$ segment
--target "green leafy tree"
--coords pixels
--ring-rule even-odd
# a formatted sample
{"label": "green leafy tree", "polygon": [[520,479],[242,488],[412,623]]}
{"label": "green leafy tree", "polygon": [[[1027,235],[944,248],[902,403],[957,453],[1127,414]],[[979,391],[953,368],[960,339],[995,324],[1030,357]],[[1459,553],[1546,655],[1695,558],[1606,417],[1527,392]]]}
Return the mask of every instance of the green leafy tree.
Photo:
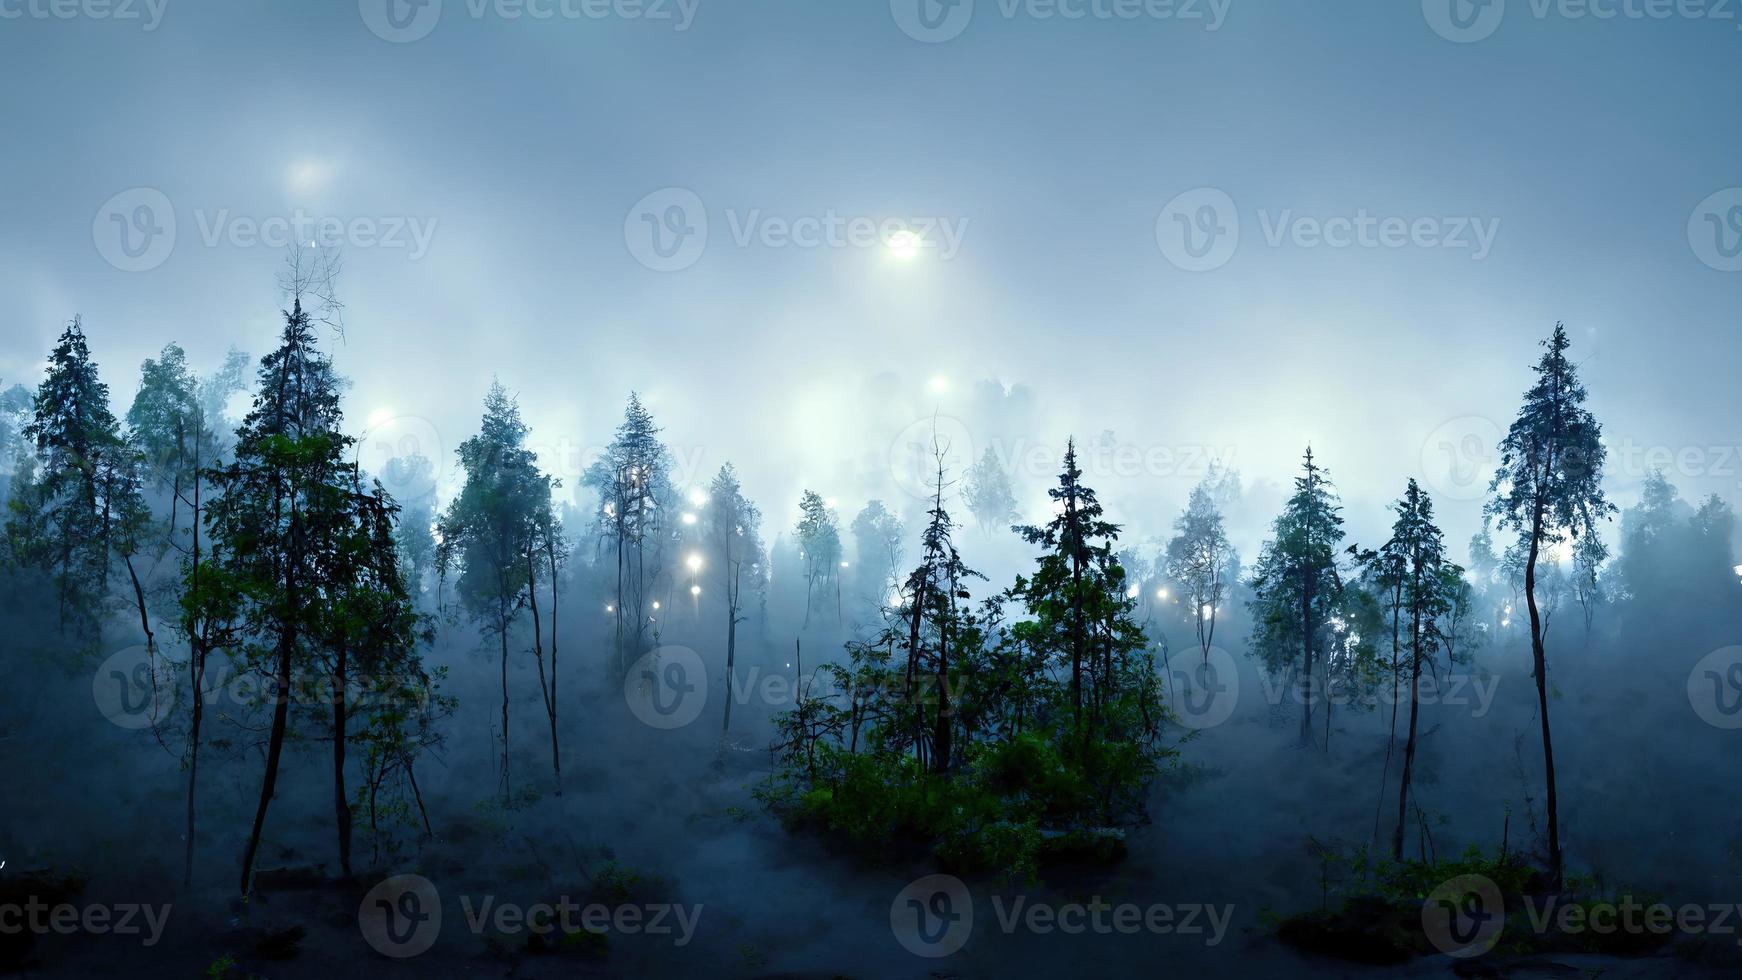
{"label": "green leafy tree", "polygon": [[1434,667],[1436,654],[1445,646],[1442,622],[1453,610],[1453,594],[1448,592],[1448,583],[1462,583],[1462,569],[1446,560],[1442,531],[1434,524],[1431,498],[1411,478],[1403,498],[1395,504],[1396,520],[1383,553],[1396,564],[1388,570],[1396,574],[1398,582],[1396,609],[1401,608],[1409,616],[1408,667],[1409,714],[1399,791],[1397,822],[1392,845],[1393,860],[1401,862],[1417,742],[1420,693],[1423,671]]}
{"label": "green leafy tree", "polygon": [[989,534],[994,527],[1009,525],[1019,517],[1009,475],[1000,464],[997,455],[989,446],[967,471],[963,489],[964,499],[983,532]]}
{"label": "green leafy tree", "polygon": [[[1120,527],[1106,520],[1095,491],[1082,482],[1073,442],[1068,444],[1057,486],[1048,490],[1055,514],[1047,524],[1016,529],[1024,540],[1043,549],[1032,574],[1019,577],[1010,594],[1024,603],[1031,618],[1015,625],[1017,636],[1048,659],[1069,667],[1069,704],[1072,730],[1084,750],[1107,726],[1127,725],[1131,719],[1114,716],[1133,683],[1133,668],[1141,675],[1146,638],[1131,616],[1136,604],[1128,594],[1125,571],[1114,553]],[[1146,701],[1136,700],[1144,726],[1160,724],[1160,716],[1148,716]]]}
{"label": "green leafy tree", "polygon": [[[817,602],[830,583],[837,582],[842,551],[838,524],[834,512],[825,499],[814,491],[804,490],[800,504],[800,518],[795,528],[795,538],[803,565],[806,587],[806,627]],[[825,587],[820,593],[819,584]]]}
{"label": "green leafy tree", "polygon": [[1326,647],[1328,626],[1336,613],[1343,588],[1337,564],[1337,549],[1344,536],[1341,508],[1326,471],[1317,464],[1310,448],[1305,453],[1302,472],[1257,561],[1251,583],[1253,598],[1248,602],[1253,618],[1252,646],[1267,668],[1275,674],[1297,672],[1303,687],[1300,742],[1303,747],[1312,747],[1313,680],[1317,654]]}
{"label": "green leafy tree", "polygon": [[155,359],[149,358],[142,363],[140,385],[126,417],[131,439],[142,456],[143,472],[155,489],[170,493],[169,535],[175,535],[185,485],[192,480],[197,452],[193,443],[195,426],[202,409],[196,380],[188,368],[185,353],[179,345],[170,342]]}
{"label": "green leafy tree", "polygon": [[[659,439],[660,429],[636,393],[631,393],[623,418],[603,456],[590,467],[583,481],[600,495],[598,525],[601,543],[614,549],[616,578],[614,611],[619,672],[626,670],[625,621],[632,622],[632,641],[638,657],[645,644],[648,594],[659,571],[658,556],[666,523],[663,504],[672,499],[669,455]],[[654,549],[655,565],[651,575],[647,563],[649,548]]]}
{"label": "green leafy tree", "polygon": [[[437,517],[429,500],[428,496],[404,504],[396,529],[396,544],[407,579],[407,590],[415,599],[424,593],[428,579],[436,567],[437,543],[434,534]],[[430,486],[434,481],[434,463],[422,454],[413,453],[396,459],[391,463],[399,485]]]}
{"label": "green leafy tree", "polygon": [[100,380],[78,317],[65,328],[51,353],[46,374],[34,395],[31,416],[22,433],[33,446],[39,463],[28,485],[16,489],[8,532],[16,557],[52,569],[62,632],[73,624],[76,634],[93,641],[98,627],[96,611],[107,589],[112,523],[98,478],[104,455],[123,451],[119,426],[110,409],[108,386]]}
{"label": "green leafy tree", "polygon": [[1609,519],[1615,508],[1607,501],[1600,483],[1607,452],[1601,441],[1601,426],[1584,406],[1586,391],[1568,354],[1571,343],[1563,325],[1557,324],[1535,369],[1536,381],[1524,395],[1524,403],[1500,446],[1501,459],[1490,489],[1494,495],[1487,508],[1503,528],[1517,532],[1524,549],[1524,592],[1529,614],[1545,769],[1549,872],[1556,888],[1562,880],[1563,858],[1559,838],[1559,812],[1550,721],[1544,621],[1538,602],[1538,567],[1544,552],[1567,538],[1595,534],[1598,521]]}
{"label": "green leafy tree", "polygon": [[[278,347],[261,360],[253,405],[237,430],[234,459],[208,473],[218,495],[204,515],[214,541],[213,572],[188,587],[193,618],[234,619],[235,652],[248,668],[272,677],[273,705],[260,795],[242,862],[240,889],[247,895],[289,730],[293,674],[328,677],[333,685],[332,714],[333,773],[341,868],[349,875],[351,824],[345,777],[349,708],[342,692],[353,676],[367,675],[381,683],[394,683],[414,670],[413,618],[391,539],[395,506],[379,485],[365,489],[355,463],[346,460],[353,440],[341,431],[340,384],[328,357],[318,349],[312,322],[298,295],[286,318]],[[196,561],[189,573],[199,575],[204,563]]]}
{"label": "green leafy tree", "polygon": [[1227,596],[1226,574],[1233,552],[1214,493],[1214,484],[1206,479],[1192,489],[1186,510],[1175,521],[1175,535],[1168,543],[1165,556],[1165,573],[1188,603],[1205,663],[1213,643],[1218,611]]}
{"label": "green leafy tree", "polygon": [[887,594],[899,584],[897,576],[904,553],[905,523],[880,500],[871,500],[856,516],[850,528],[854,537],[860,586],[866,592],[874,608],[881,607]]}
{"label": "green leafy tree", "polygon": [[[511,631],[522,609],[532,606],[534,630],[540,629],[536,603],[538,563],[534,555],[542,555],[547,524],[551,524],[549,478],[537,472],[535,456],[525,443],[527,431],[516,404],[500,384],[494,382],[487,394],[479,433],[462,443],[457,453],[466,477],[461,490],[442,517],[437,565],[444,577],[457,568],[456,594],[469,616],[499,641],[502,700],[500,737],[500,782],[504,801],[511,798],[509,739],[511,698],[508,684]],[[560,753],[552,733],[553,764],[560,785]],[[541,635],[539,647],[540,675],[544,677]],[[543,680],[548,710],[555,709]]]}

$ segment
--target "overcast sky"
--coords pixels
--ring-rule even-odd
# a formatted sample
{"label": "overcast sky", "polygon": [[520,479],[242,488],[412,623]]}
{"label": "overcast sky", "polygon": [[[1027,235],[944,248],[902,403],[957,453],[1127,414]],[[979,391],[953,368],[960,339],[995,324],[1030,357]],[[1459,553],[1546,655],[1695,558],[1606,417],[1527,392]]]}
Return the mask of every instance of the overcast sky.
{"label": "overcast sky", "polygon": [[[903,497],[899,447],[934,410],[977,450],[991,443],[1017,466],[1025,504],[1040,498],[1047,475],[1017,457],[1111,429],[1118,447],[1100,475],[1117,514],[1154,534],[1183,501],[1205,449],[1231,455],[1265,509],[1309,438],[1340,484],[1356,535],[1371,542],[1408,476],[1438,492],[1460,556],[1480,502],[1445,460],[1474,461],[1515,410],[1540,338],[1566,320],[1617,463],[1612,486],[1626,504],[1653,449],[1687,491],[1740,496],[1736,387],[1742,271],[1741,17],[1735,7],[1599,2],[1598,9],[1535,3],[1044,0],[737,0],[455,0],[292,3],[147,0],[0,0],[0,380],[34,383],[54,334],[77,313],[123,409],[143,359],[173,338],[204,368],[232,342],[258,355],[271,345],[283,299],[274,282],[287,220],[305,216],[344,246],[348,335],[336,351],[352,423],[436,443],[445,457],[471,430],[492,373],[517,393],[548,462],[575,483],[565,452],[602,443],[632,387],[649,400],[692,476],[731,458],[782,528],[803,484],[855,506],[867,496]],[[1032,410],[997,414],[971,398],[980,378],[1029,386]]]}

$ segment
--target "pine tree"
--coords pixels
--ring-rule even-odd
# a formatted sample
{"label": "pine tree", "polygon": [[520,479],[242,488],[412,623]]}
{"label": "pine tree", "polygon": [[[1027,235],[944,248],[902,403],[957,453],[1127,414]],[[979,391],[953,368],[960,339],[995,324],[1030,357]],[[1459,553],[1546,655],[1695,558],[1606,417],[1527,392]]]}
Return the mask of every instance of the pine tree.
{"label": "pine tree", "polygon": [[[534,454],[525,445],[527,430],[514,401],[499,383],[494,383],[487,394],[479,433],[462,443],[457,452],[467,480],[441,519],[437,565],[443,576],[457,567],[456,592],[468,614],[499,642],[502,698],[500,775],[503,800],[511,799],[509,740],[509,634],[522,608],[532,607],[541,680],[548,712],[554,715],[555,703],[544,683],[542,636],[536,605],[538,560],[548,546],[554,555],[554,543],[544,539],[555,531],[550,502],[551,479],[537,472]],[[552,722],[553,768],[560,774],[560,755]]]}
{"label": "pine tree", "polygon": [[1424,668],[1433,666],[1435,653],[1442,647],[1441,619],[1452,610],[1451,596],[1446,593],[1448,578],[1461,582],[1461,570],[1445,560],[1442,531],[1434,524],[1431,499],[1412,478],[1403,497],[1395,506],[1397,517],[1384,553],[1398,560],[1398,605],[1409,614],[1409,688],[1410,708],[1398,802],[1398,817],[1392,846],[1393,860],[1401,861],[1417,740],[1421,679]]}
{"label": "pine tree", "polygon": [[1273,526],[1273,537],[1266,542],[1254,570],[1252,582],[1253,647],[1273,673],[1298,670],[1304,690],[1300,740],[1302,747],[1312,747],[1313,678],[1318,651],[1325,646],[1324,633],[1334,613],[1342,587],[1336,561],[1337,547],[1343,539],[1341,509],[1326,472],[1318,466],[1309,446],[1304,458],[1302,476],[1295,479],[1295,489]]}
{"label": "pine tree", "polygon": [[1062,742],[1087,781],[1095,816],[1105,820],[1120,801],[1115,798],[1144,783],[1154,764],[1153,745],[1164,717],[1157,676],[1142,627],[1132,618],[1137,603],[1128,594],[1126,573],[1115,552],[1120,527],[1106,520],[1095,491],[1083,483],[1073,440],[1068,442],[1057,485],[1049,490],[1055,517],[1044,526],[1017,527],[1019,536],[1042,549],[1031,576],[1019,576],[1008,595],[1023,602],[1030,618],[1011,627],[1017,644],[1039,654],[1042,662],[1070,666],[1067,708],[1069,723]]}
{"label": "pine tree", "polygon": [[144,473],[156,490],[169,490],[171,509],[167,532],[172,536],[176,531],[184,484],[191,480],[195,454],[193,424],[200,407],[196,380],[187,368],[185,353],[179,345],[170,343],[163,348],[158,358],[145,360],[141,367],[140,386],[126,417],[131,439],[143,457]]}
{"label": "pine tree", "polygon": [[106,590],[113,527],[98,481],[104,455],[122,451],[121,434],[109,405],[109,392],[90,356],[81,320],[76,317],[64,330],[51,353],[47,373],[34,395],[30,420],[22,431],[33,446],[39,462],[30,484],[16,492],[8,532],[16,557],[52,568],[62,631],[72,624],[77,635],[93,640],[98,626],[95,611]]}
{"label": "pine tree", "polygon": [[193,617],[238,622],[232,633],[245,665],[273,677],[274,703],[260,796],[242,863],[240,889],[247,895],[268,811],[275,792],[290,717],[292,672],[321,673],[333,682],[332,725],[335,810],[342,870],[349,875],[351,820],[345,785],[349,708],[341,691],[360,670],[386,684],[419,672],[411,643],[411,611],[391,539],[395,506],[379,485],[364,489],[357,466],[345,458],[354,440],[342,433],[338,378],[316,344],[313,325],[298,296],[286,317],[278,348],[261,360],[253,406],[238,428],[233,461],[208,473],[219,495],[204,515],[214,541],[213,574],[202,575],[199,561],[189,571],[201,581],[189,584]]}
{"label": "pine tree", "polygon": [[1563,324],[1557,324],[1535,369],[1536,381],[1525,394],[1523,406],[1500,445],[1501,460],[1490,489],[1494,496],[1487,508],[1503,528],[1518,531],[1524,551],[1524,594],[1528,606],[1544,756],[1550,880],[1558,887],[1562,879],[1563,859],[1559,838],[1559,814],[1549,709],[1544,620],[1538,601],[1538,566],[1544,550],[1564,540],[1596,533],[1597,521],[1608,519],[1615,509],[1607,500],[1600,484],[1607,451],[1601,441],[1601,426],[1584,406],[1586,392],[1567,353],[1571,345]]}

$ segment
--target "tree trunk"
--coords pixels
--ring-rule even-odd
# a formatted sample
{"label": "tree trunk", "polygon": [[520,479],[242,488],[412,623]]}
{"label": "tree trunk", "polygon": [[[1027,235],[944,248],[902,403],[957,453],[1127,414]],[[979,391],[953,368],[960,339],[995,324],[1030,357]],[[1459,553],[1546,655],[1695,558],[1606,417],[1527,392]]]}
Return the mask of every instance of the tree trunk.
{"label": "tree trunk", "polygon": [[123,556],[128,571],[135,596],[138,612],[147,641],[148,652],[153,654],[153,667],[155,671],[155,662],[154,658],[155,648],[154,634],[150,625],[146,603],[141,583],[137,575],[131,554]]}
{"label": "tree trunk", "polygon": [[1421,624],[1419,583],[1420,577],[1418,571],[1416,591],[1412,597],[1412,605],[1418,607],[1412,610],[1412,682],[1410,686],[1411,703],[1400,786],[1397,824],[1393,840],[1393,860],[1401,862],[1402,858],[1409,789],[1410,789],[1418,726],[1419,680],[1421,673]]}
{"label": "tree trunk", "polygon": [[[203,678],[207,653],[206,644],[198,634],[199,626],[197,619],[190,630],[190,669],[192,693],[189,745],[189,768],[184,856],[184,887],[191,886],[195,845],[197,772],[201,724],[203,716]],[[191,522],[191,547],[192,561],[189,592],[194,610],[199,608],[199,594],[201,481],[196,456],[194,471]]]}
{"label": "tree trunk", "polygon": [[1531,539],[1525,573],[1525,589],[1532,634],[1532,648],[1544,754],[1546,789],[1546,816],[1548,827],[1549,869],[1551,887],[1558,891],[1562,882],[1563,868],[1558,827],[1558,802],[1546,680],[1546,660],[1542,623],[1535,593],[1536,569],[1544,523],[1544,503],[1539,495],[1534,508]]}
{"label": "tree trunk", "polygon": [[1399,706],[1398,681],[1400,666],[1398,658],[1400,640],[1399,635],[1399,627],[1401,596],[1401,578],[1393,591],[1393,614],[1392,661],[1393,697],[1386,756],[1382,772],[1379,801],[1376,805],[1373,837],[1376,844],[1389,770],[1389,766],[1395,745],[1395,736]]}
{"label": "tree trunk", "polygon": [[[951,755],[951,739],[950,708],[947,676],[948,664],[947,638],[949,623],[946,619],[939,632],[939,646],[936,671],[937,705],[933,736],[934,750],[934,771],[942,775],[948,771]],[[952,582],[951,588],[953,596],[955,587]]]}
{"label": "tree trunk", "polygon": [[336,668],[332,678],[333,716],[333,754],[334,810],[338,836],[340,869],[346,879],[351,878],[352,811],[348,804],[345,781],[345,771],[347,728],[347,649],[341,644],[336,652]]}
{"label": "tree trunk", "polygon": [[292,655],[295,642],[295,634],[286,632],[279,640],[275,684],[276,699],[269,739],[265,771],[260,796],[249,839],[245,850],[240,881],[241,893],[245,896],[250,892],[252,873],[267,812],[275,791],[277,775],[286,733],[290,695]]}
{"label": "tree trunk", "polygon": [[501,719],[502,729],[501,784],[505,803],[511,799],[510,760],[509,755],[509,713],[508,664],[508,635],[509,623],[506,610],[502,608],[499,623],[500,649],[500,669],[502,693]]}
{"label": "tree trunk", "polygon": [[1313,748],[1314,740],[1311,725],[1312,712],[1314,652],[1312,638],[1312,624],[1311,605],[1312,601],[1311,572],[1310,568],[1303,571],[1308,576],[1302,587],[1303,649],[1304,670],[1303,709],[1299,741],[1301,748]]}
{"label": "tree trunk", "polygon": [[558,678],[557,620],[558,598],[557,565],[554,550],[554,540],[547,539],[546,545],[550,576],[551,601],[550,618],[551,658],[550,690],[551,700],[550,714],[553,762],[556,785],[556,795],[560,797],[562,793],[562,783],[560,769],[560,749],[557,738]]}
{"label": "tree trunk", "polygon": [[734,578],[741,574],[741,566],[734,566],[726,579],[728,622],[726,670],[726,691],[722,737],[729,731],[731,711],[735,690],[734,686],[735,646],[735,629],[737,621],[737,611],[738,591],[734,584]]}
{"label": "tree trunk", "polygon": [[561,797],[560,759],[557,734],[557,709],[554,686],[555,655],[553,634],[553,656],[551,680],[547,686],[542,643],[542,627],[537,600],[536,577],[534,570],[533,553],[529,546],[525,556],[528,575],[528,593],[529,609],[534,629],[535,651],[541,694],[546,708],[549,725],[555,784],[555,796]]}

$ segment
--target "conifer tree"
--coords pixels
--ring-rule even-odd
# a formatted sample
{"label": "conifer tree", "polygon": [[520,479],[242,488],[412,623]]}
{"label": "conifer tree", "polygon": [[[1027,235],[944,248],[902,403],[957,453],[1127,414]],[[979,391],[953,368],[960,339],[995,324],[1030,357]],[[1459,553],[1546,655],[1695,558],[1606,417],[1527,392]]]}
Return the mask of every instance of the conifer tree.
{"label": "conifer tree", "polygon": [[1563,324],[1557,323],[1534,370],[1537,379],[1524,396],[1524,403],[1500,446],[1501,460],[1490,487],[1494,495],[1487,508],[1502,528],[1517,532],[1524,555],[1523,590],[1528,609],[1544,758],[1550,879],[1557,888],[1562,881],[1563,859],[1559,836],[1559,813],[1550,717],[1545,640],[1546,624],[1539,603],[1539,564],[1545,550],[1564,540],[1596,533],[1597,521],[1609,519],[1614,511],[1600,485],[1607,452],[1601,441],[1601,426],[1585,406],[1586,391],[1568,354],[1571,344]]}
{"label": "conifer tree", "polygon": [[98,625],[96,610],[106,591],[113,523],[109,520],[99,481],[104,456],[122,450],[119,426],[110,409],[108,386],[99,379],[97,365],[92,361],[80,318],[75,318],[62,333],[50,355],[48,369],[33,398],[31,416],[22,433],[35,449],[36,470],[29,486],[16,488],[8,534],[17,557],[50,568],[56,589],[59,621],[63,632],[72,624],[75,634],[92,641]]}
{"label": "conifer tree", "polygon": [[1303,693],[1300,745],[1312,747],[1313,679],[1318,652],[1326,648],[1326,633],[1342,589],[1335,556],[1344,535],[1340,505],[1325,470],[1319,467],[1309,446],[1304,457],[1303,470],[1256,563],[1252,583],[1253,647],[1270,671],[1281,673],[1298,670]]}
{"label": "conifer tree", "polygon": [[[498,382],[487,393],[479,433],[463,442],[457,452],[467,479],[441,520],[437,565],[443,577],[457,568],[456,593],[467,613],[498,641],[502,698],[500,776],[503,800],[511,799],[509,736],[511,698],[508,685],[509,635],[522,608],[532,606],[541,681],[544,675],[541,629],[536,608],[538,565],[547,544],[545,536],[555,531],[550,509],[550,479],[537,472],[534,453],[525,445],[527,430],[514,401]],[[560,772],[560,755],[552,728],[553,768]],[[554,702],[545,688],[547,712],[554,712]]]}
{"label": "conifer tree", "polygon": [[[313,323],[299,292],[286,316],[278,348],[261,359],[253,405],[237,430],[233,460],[208,472],[218,495],[204,515],[214,541],[213,572],[188,585],[196,618],[234,619],[235,652],[248,668],[272,677],[272,714],[259,799],[243,858],[239,889],[247,895],[289,731],[293,673],[326,676],[333,683],[332,725],[335,808],[342,871],[349,875],[351,821],[345,786],[345,750],[350,739],[343,686],[360,670],[389,686],[417,672],[410,610],[390,533],[396,507],[379,484],[365,489],[355,463],[346,459],[354,440],[341,431],[340,381],[317,345]],[[195,561],[189,573],[199,575],[203,563]]]}

